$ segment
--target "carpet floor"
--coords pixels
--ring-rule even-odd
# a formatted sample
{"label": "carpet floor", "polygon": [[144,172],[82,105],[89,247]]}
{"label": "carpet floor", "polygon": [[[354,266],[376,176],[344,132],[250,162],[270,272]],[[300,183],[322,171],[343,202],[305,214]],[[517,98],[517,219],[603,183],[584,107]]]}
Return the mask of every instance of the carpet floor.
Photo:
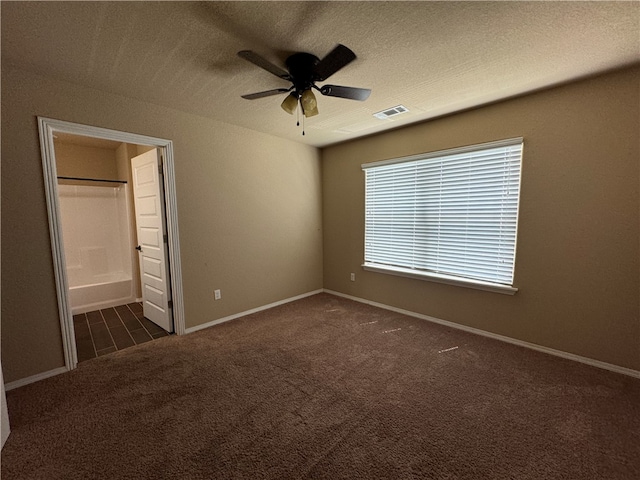
{"label": "carpet floor", "polygon": [[640,479],[640,380],[624,376],[326,294],[320,294],[184,336],[167,337],[82,363],[76,370],[10,391],[7,396],[12,432],[1,454],[2,479],[534,479]]}

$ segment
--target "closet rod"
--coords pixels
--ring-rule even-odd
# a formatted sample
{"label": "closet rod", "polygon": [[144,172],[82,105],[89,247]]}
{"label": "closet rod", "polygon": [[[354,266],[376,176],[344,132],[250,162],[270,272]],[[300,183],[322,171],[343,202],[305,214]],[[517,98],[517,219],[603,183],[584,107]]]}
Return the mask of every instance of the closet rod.
{"label": "closet rod", "polygon": [[127,182],[128,181],[118,180],[101,179],[85,178],[75,177],[61,176],[56,177],[59,179],[70,180],[85,181],[100,182],[117,183],[126,184]]}

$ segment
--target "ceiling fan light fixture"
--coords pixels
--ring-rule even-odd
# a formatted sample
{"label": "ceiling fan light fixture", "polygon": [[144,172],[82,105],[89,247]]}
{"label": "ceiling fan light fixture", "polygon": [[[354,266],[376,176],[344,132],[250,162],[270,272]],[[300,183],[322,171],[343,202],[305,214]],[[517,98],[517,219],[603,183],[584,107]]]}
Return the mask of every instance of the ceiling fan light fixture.
{"label": "ceiling fan light fixture", "polygon": [[286,112],[293,115],[296,110],[298,102],[297,95],[292,91],[284,100],[281,105],[281,108]]}
{"label": "ceiling fan light fixture", "polygon": [[318,114],[317,101],[311,89],[307,89],[302,92],[301,96],[300,101],[303,111],[305,117],[310,117],[314,116]]}

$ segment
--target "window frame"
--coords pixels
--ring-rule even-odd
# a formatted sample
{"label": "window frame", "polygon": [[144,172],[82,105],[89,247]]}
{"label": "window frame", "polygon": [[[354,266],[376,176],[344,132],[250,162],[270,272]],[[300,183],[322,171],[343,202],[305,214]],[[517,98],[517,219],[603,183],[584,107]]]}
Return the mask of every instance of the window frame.
{"label": "window frame", "polygon": [[[520,145],[522,150],[520,156],[520,170],[518,176],[518,195],[515,218],[516,222],[514,237],[513,258],[513,275],[515,279],[515,265],[519,216],[519,206],[521,195],[522,173],[522,166],[524,150],[524,137],[516,137],[503,140],[443,150],[361,164],[361,167],[365,173],[365,200],[368,186],[366,176],[367,169],[396,164],[420,161],[442,157],[486,150],[496,148]],[[510,295],[514,295],[518,290],[515,286],[460,276],[384,264],[367,262],[366,258],[362,265],[364,270],[380,273],[429,281],[498,293]],[[365,209],[365,229],[364,233],[365,249],[367,240],[367,229],[366,222],[367,214]]]}

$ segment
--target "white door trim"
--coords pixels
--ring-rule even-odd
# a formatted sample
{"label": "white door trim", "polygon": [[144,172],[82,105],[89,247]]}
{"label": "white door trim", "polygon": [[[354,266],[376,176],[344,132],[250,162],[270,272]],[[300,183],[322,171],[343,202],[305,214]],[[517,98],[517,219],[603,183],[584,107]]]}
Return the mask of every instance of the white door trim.
{"label": "white door trim", "polygon": [[64,249],[62,242],[62,230],[59,212],[56,165],[53,139],[55,132],[67,133],[117,141],[125,143],[153,146],[163,150],[163,172],[171,283],[171,288],[173,303],[174,327],[176,334],[183,335],[185,331],[184,309],[177,212],[173,148],[173,142],[168,140],[42,117],[38,117],[42,160],[54,269],[65,362],[68,371],[77,367],[77,358],[71,309],[68,299],[68,283],[65,266]]}

